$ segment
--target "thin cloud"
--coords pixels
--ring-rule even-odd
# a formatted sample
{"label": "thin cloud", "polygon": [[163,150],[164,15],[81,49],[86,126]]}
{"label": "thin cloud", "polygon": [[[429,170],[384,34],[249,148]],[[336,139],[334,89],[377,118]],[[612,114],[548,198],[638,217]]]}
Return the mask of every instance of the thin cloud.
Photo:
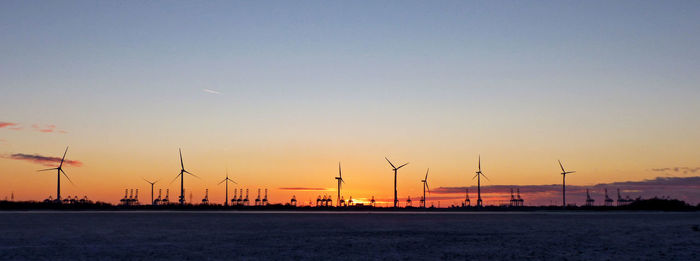
{"label": "thin cloud", "polygon": [[303,187],[283,187],[278,189],[281,189],[279,190],[296,191],[331,191],[331,189],[325,188],[321,188]]}
{"label": "thin cloud", "polygon": [[[612,198],[617,198],[617,193],[616,189],[620,189],[623,198],[628,196],[633,198],[640,197],[646,198],[658,196],[668,196],[686,201],[690,203],[696,203],[700,202],[700,176],[693,177],[658,177],[653,179],[638,181],[627,181],[607,183],[602,183],[588,186],[574,185],[566,185],[567,198],[574,202],[580,203],[585,200],[587,188],[592,196],[600,203],[607,187],[608,191],[608,196]],[[540,204],[547,204],[551,202],[560,202],[562,189],[561,184],[553,184],[549,185],[493,185],[481,186],[482,197],[494,200],[501,200],[510,198],[510,189],[520,189],[521,196],[526,199],[529,203]],[[455,198],[463,198],[467,188],[472,199],[476,198],[477,186],[470,186],[468,187],[439,187],[431,191],[431,194],[436,194],[435,198],[448,197],[453,194]]]}
{"label": "thin cloud", "polygon": [[[63,134],[68,133],[64,130],[58,129],[57,126],[52,124],[46,125],[33,124],[31,129],[38,132],[45,133],[61,133]],[[2,128],[6,128],[12,130],[22,130],[25,128],[24,127],[17,123],[7,122],[0,122],[0,129]]]}
{"label": "thin cloud", "polygon": [[700,167],[666,167],[664,168],[652,168],[651,171],[658,172],[674,172],[679,173],[681,172],[685,174],[691,173],[695,173],[699,171],[700,171]]}
{"label": "thin cloud", "polygon": [[46,133],[66,133],[66,131],[57,129],[56,125],[51,124],[49,125],[42,126],[37,124],[32,125],[32,127],[35,130],[39,132]]}
{"label": "thin cloud", "polygon": [[12,128],[13,126],[17,126],[18,128],[18,124],[17,123],[5,122],[0,122],[0,128],[4,128],[7,127]]}
{"label": "thin cloud", "polygon": [[[4,156],[4,158],[10,159],[27,161],[38,164],[46,166],[55,166],[60,163],[61,159],[60,157],[54,157],[44,156],[36,154],[33,155],[20,153],[16,153],[9,156]],[[72,166],[78,167],[82,166],[82,162],[75,160],[69,160],[64,160],[64,164]]]}
{"label": "thin cloud", "polygon": [[207,89],[201,89],[205,92],[213,94],[217,94],[218,95],[222,93],[220,92],[215,90]]}

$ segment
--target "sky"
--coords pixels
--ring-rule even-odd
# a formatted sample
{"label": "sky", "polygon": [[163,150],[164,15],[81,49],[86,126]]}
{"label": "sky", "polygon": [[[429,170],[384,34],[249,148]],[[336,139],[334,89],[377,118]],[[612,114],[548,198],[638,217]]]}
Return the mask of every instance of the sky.
{"label": "sky", "polygon": [[[558,160],[575,173],[567,176],[567,185],[592,188],[599,197],[605,186],[614,191],[615,182],[650,182],[656,189],[624,188],[622,193],[631,197],[672,196],[700,204],[698,173],[700,162],[700,4],[696,1],[526,1],[204,1],[67,1],[61,2],[1,1],[0,12],[0,198],[13,194],[16,200],[40,200],[55,194],[56,174],[35,171],[52,166],[68,145],[67,159],[75,161],[64,168],[74,184],[62,180],[62,195],[85,196],[99,201],[118,202],[126,189],[140,189],[142,199],[151,189],[143,179],[160,180],[155,189],[178,190],[178,182],[171,182],[180,171],[178,149],[182,148],[185,168],[201,178],[185,177],[185,189],[199,202],[208,188],[212,202],[223,202],[225,186],[216,184],[228,173],[238,184],[229,188],[250,188],[250,198],[256,198],[258,188],[268,189],[271,202],[288,202],[292,195],[307,203],[320,195],[336,195],[337,165],[342,161],[344,184],[342,194],[362,202],[372,197],[389,203],[393,194],[393,174],[384,156],[398,164],[411,162],[398,172],[398,197],[418,199],[422,193],[422,179],[429,167],[430,204],[455,204],[464,196],[460,189],[477,185],[473,178],[479,155],[487,178],[482,185],[501,189],[484,195],[486,204],[509,198],[508,188],[562,184]],[[558,204],[560,193],[524,194],[527,203]],[[586,192],[573,189],[571,199],[580,205]],[[658,184],[659,179],[675,181],[681,188]]]}

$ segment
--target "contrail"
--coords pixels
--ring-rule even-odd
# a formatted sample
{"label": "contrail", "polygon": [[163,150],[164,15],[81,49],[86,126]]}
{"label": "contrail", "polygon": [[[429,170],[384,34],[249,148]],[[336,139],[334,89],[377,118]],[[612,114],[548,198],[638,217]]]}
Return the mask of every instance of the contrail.
{"label": "contrail", "polygon": [[203,91],[208,93],[215,94],[221,94],[221,92],[209,89],[203,89]]}

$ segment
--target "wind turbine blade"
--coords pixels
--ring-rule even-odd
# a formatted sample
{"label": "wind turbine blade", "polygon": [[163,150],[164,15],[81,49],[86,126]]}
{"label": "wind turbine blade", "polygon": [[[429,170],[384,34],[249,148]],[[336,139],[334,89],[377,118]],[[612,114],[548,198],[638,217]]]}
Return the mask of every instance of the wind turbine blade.
{"label": "wind turbine blade", "polygon": [[427,183],[427,181],[429,171],[429,167],[426,172],[425,179]]}
{"label": "wind turbine blade", "polygon": [[558,160],[558,162],[562,170],[562,172],[566,172],[564,169],[562,164],[560,160]]}
{"label": "wind turbine blade", "polygon": [[479,174],[478,172],[472,179],[475,179]]}
{"label": "wind turbine blade", "polygon": [[181,163],[181,168],[184,169],[184,165],[182,157],[181,149],[179,147],[179,151]]}
{"label": "wind turbine blade", "polygon": [[227,181],[227,179],[225,179],[223,180],[216,185],[218,185],[222,184],[222,183]]}
{"label": "wind turbine blade", "polygon": [[426,186],[427,192],[430,193],[429,184],[428,186],[427,180],[425,184]]}
{"label": "wind turbine blade", "polygon": [[485,175],[486,174],[481,173],[481,175],[489,181],[491,180]]}
{"label": "wind turbine blade", "polygon": [[60,163],[59,168],[63,166],[62,165],[64,161],[66,155],[67,153],[68,147],[67,145],[66,151],[65,149],[64,154],[62,158]]}
{"label": "wind turbine blade", "polygon": [[397,170],[404,166],[408,165],[410,163],[406,163],[396,168]]}
{"label": "wind turbine blade", "polygon": [[196,175],[189,172],[185,170],[182,171],[193,176],[199,179],[202,179]]}
{"label": "wind turbine blade", "polygon": [[238,183],[232,180],[228,180],[231,182],[235,184],[239,184]]}
{"label": "wind turbine blade", "polygon": [[181,174],[182,176],[182,173],[178,174],[169,184],[172,184],[176,179],[177,181],[178,176],[179,178]]}
{"label": "wind turbine blade", "polygon": [[393,168],[397,169],[396,168],[388,159],[388,158],[385,157],[385,158],[389,163],[392,167]]}
{"label": "wind turbine blade", "polygon": [[478,157],[478,167],[479,171],[481,171],[480,158],[480,154]]}
{"label": "wind turbine blade", "polygon": [[575,171],[568,171],[570,172],[566,172],[566,174],[569,174],[577,172]]}
{"label": "wind turbine blade", "polygon": [[47,169],[37,170],[37,172],[45,171],[52,170],[56,170],[59,168],[51,168]]}
{"label": "wind turbine blade", "polygon": [[61,172],[69,181],[72,185],[75,185],[72,181],[62,169]]}
{"label": "wind turbine blade", "polygon": [[342,180],[342,175],[341,164],[340,161],[338,165],[339,167],[339,176]]}

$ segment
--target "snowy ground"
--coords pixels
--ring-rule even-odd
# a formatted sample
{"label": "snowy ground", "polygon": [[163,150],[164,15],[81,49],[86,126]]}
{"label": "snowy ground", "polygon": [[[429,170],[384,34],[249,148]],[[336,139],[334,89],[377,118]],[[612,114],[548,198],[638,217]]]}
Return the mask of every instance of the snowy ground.
{"label": "snowy ground", "polygon": [[550,260],[700,260],[700,232],[692,227],[700,225],[700,213],[626,212],[609,213],[573,212],[501,213],[306,213],[212,212],[0,212],[0,260],[17,259],[46,260],[69,259],[73,260],[178,259],[276,260],[285,259],[346,260],[384,259],[397,260],[483,259]]}

